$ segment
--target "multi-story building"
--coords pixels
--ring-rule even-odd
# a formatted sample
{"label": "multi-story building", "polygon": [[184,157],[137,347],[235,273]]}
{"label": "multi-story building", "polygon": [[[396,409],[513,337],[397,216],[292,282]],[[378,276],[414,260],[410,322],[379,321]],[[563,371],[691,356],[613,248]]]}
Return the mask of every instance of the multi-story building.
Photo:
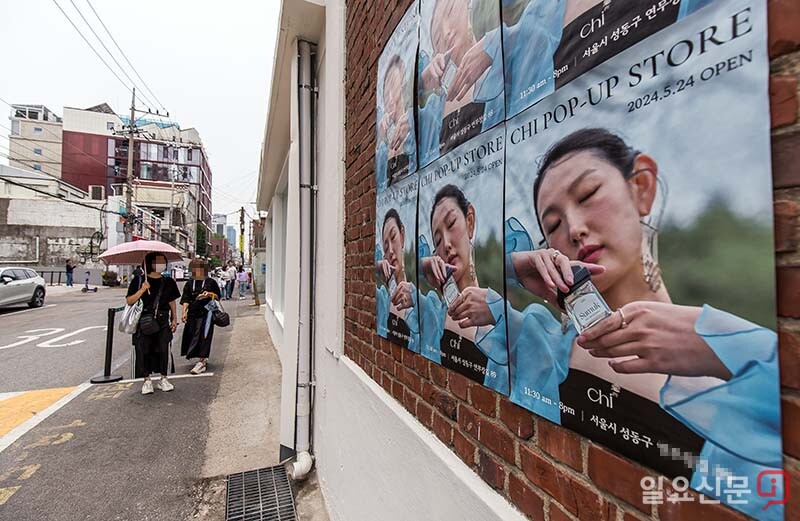
{"label": "multi-story building", "polygon": [[226,238],[232,249],[236,249],[237,245],[236,241],[237,237],[237,232],[235,227],[229,225],[225,227],[225,234]]}
{"label": "multi-story building", "polygon": [[209,256],[216,257],[223,263],[230,259],[231,251],[228,243],[226,239],[222,237],[214,237],[210,239],[210,245]]}
{"label": "multi-story building", "polygon": [[227,223],[227,214],[213,214],[212,219],[212,232],[215,234],[224,236]]}
{"label": "multi-story building", "polygon": [[9,137],[9,163],[13,166],[24,167],[43,172],[52,176],[61,177],[62,159],[62,119],[46,107],[42,105],[32,105],[14,104],[10,115],[11,131]]}
{"label": "multi-story building", "polygon": [[[140,131],[134,142],[133,159],[134,178],[133,191],[134,206],[153,214],[165,223],[159,237],[175,244],[187,254],[206,250],[210,236],[212,175],[199,133],[193,128],[181,129],[178,124],[160,119],[137,119],[135,123]],[[15,106],[12,116],[12,138],[19,136],[18,141],[35,137],[41,141],[52,138],[52,148],[58,151],[58,169],[53,165],[40,164],[41,171],[56,174],[71,184],[90,193],[96,199],[123,195],[128,173],[128,141],[122,130],[130,123],[129,118],[117,115],[107,103],[84,109],[65,107],[62,119],[42,106]],[[30,157],[22,155],[23,150],[11,155],[16,160],[30,162]],[[198,239],[205,242],[200,248],[197,244]]]}

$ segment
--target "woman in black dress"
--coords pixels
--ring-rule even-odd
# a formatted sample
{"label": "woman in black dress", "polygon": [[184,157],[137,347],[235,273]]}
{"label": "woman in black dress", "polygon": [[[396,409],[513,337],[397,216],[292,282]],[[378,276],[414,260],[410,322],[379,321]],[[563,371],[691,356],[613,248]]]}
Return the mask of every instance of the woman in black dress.
{"label": "woman in black dress", "polygon": [[202,259],[194,259],[189,265],[192,277],[184,286],[181,301],[183,308],[182,320],[185,324],[182,337],[181,348],[181,355],[189,359],[200,358],[191,371],[192,374],[199,374],[206,371],[206,363],[210,354],[211,344],[213,337],[214,325],[211,321],[206,334],[206,320],[209,312],[204,308],[212,300],[220,298],[221,291],[218,284],[209,274],[208,266]]}
{"label": "woman in black dress", "polygon": [[142,317],[149,316],[154,317],[159,330],[151,334],[144,334],[141,330],[142,320],[133,336],[136,356],[135,364],[137,377],[144,377],[141,394],[150,394],[154,392],[150,376],[154,373],[160,373],[161,377],[157,387],[163,391],[170,391],[175,388],[167,379],[169,352],[169,347],[177,326],[176,300],[181,294],[174,279],[162,276],[162,272],[166,270],[168,261],[162,253],[150,252],[144,258],[146,277],[135,277],[129,285],[126,299],[129,306],[141,300],[143,304]]}

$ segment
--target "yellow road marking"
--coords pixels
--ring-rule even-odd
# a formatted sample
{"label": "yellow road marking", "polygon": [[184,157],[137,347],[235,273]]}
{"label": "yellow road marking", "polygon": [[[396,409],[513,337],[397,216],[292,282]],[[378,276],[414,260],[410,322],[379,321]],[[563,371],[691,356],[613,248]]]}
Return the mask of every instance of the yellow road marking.
{"label": "yellow road marking", "polygon": [[20,486],[14,486],[12,487],[0,488],[0,506],[4,505],[11,497],[15,492],[21,488]]}
{"label": "yellow road marking", "polygon": [[16,427],[47,408],[74,390],[75,387],[60,388],[39,390],[25,392],[19,395],[0,401],[0,438]]}
{"label": "yellow road marking", "polygon": [[65,443],[73,438],[74,434],[70,432],[66,432],[68,433],[56,434],[40,437],[38,441],[24,447],[25,448],[22,449],[26,451],[30,449],[52,445],[59,445]]}
{"label": "yellow road marking", "polygon": [[12,468],[0,475],[0,481],[4,481],[9,478],[14,474],[18,474],[16,480],[26,480],[30,478],[41,466],[41,464],[34,464]]}

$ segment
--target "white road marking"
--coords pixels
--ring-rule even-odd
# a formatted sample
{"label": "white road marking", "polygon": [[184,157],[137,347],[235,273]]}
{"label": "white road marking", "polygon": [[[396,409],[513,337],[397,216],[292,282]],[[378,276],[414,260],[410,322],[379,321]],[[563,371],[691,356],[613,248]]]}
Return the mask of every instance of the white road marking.
{"label": "white road marking", "polygon": [[25,331],[25,333],[35,333],[46,332],[48,333],[20,336],[16,336],[20,341],[10,344],[4,346],[0,346],[0,350],[19,346],[34,340],[37,340],[45,336],[54,334],[59,333],[65,330],[65,328],[44,328],[40,329],[37,329]]}
{"label": "white road marking", "polygon": [[8,316],[10,316],[33,311],[41,310],[57,306],[57,304],[50,304],[37,308],[31,308],[13,312],[10,313],[0,314],[0,318]]}
{"label": "white road marking", "polygon": [[21,392],[12,392],[0,393],[0,402],[18,395],[23,394],[22,390]]}
{"label": "white road marking", "polygon": [[86,382],[81,384],[73,391],[42,411],[16,427],[0,438],[0,453],[6,449],[21,437],[68,403],[78,396],[93,384]]}
{"label": "white road marking", "polygon": [[86,339],[75,340],[61,344],[54,344],[54,342],[63,340],[67,338],[89,330],[98,329],[106,330],[107,326],[88,326],[64,335],[43,342],[36,345],[36,347],[65,347],[80,344],[86,341]]}

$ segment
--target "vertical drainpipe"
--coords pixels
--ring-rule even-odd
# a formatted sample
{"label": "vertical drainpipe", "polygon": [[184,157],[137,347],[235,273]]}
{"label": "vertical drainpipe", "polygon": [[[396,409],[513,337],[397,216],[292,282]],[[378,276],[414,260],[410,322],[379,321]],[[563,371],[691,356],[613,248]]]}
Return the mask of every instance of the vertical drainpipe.
{"label": "vertical drainpipe", "polygon": [[312,323],[311,306],[313,296],[312,277],[313,244],[312,201],[316,187],[313,183],[312,112],[312,71],[311,44],[304,41],[298,41],[298,92],[299,140],[300,220],[300,276],[297,371],[297,393],[295,431],[295,448],[297,456],[290,470],[293,479],[302,479],[307,475],[313,464],[310,441],[311,429],[311,396],[314,383],[311,368]]}

